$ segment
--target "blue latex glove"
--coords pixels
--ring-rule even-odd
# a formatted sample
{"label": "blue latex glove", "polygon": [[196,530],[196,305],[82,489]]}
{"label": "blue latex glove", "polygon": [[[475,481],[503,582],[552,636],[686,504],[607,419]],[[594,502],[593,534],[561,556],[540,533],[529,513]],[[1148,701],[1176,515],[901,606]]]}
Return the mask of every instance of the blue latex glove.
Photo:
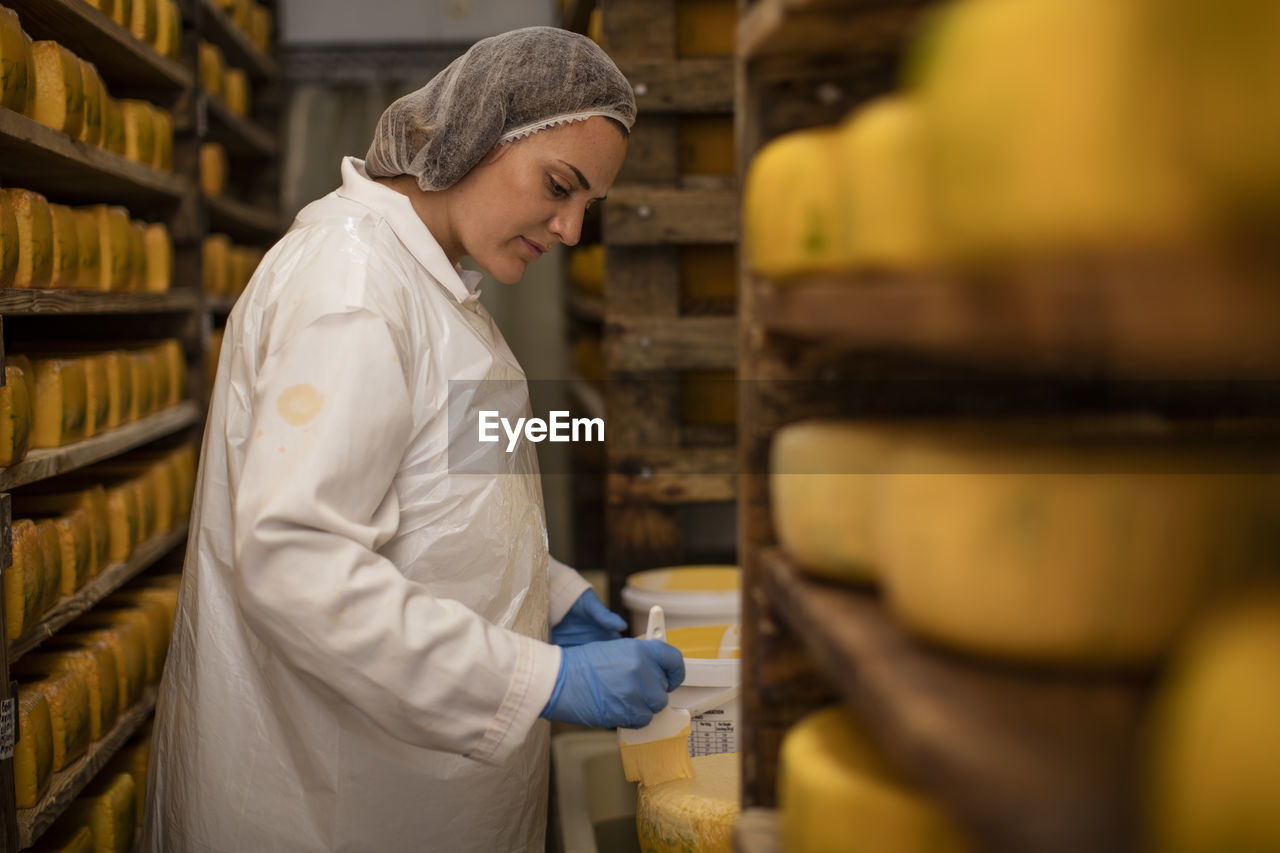
{"label": "blue latex glove", "polygon": [[551,643],[562,647],[581,645],[586,643],[618,639],[627,625],[626,620],[608,609],[598,598],[593,589],[587,589],[578,598],[560,621],[551,630]]}
{"label": "blue latex glove", "polygon": [[552,695],[541,715],[547,719],[599,728],[636,728],[647,724],[655,713],[667,705],[667,692],[682,684],[685,676],[683,656],[678,649],[662,641],[625,638],[564,648],[561,668]]}

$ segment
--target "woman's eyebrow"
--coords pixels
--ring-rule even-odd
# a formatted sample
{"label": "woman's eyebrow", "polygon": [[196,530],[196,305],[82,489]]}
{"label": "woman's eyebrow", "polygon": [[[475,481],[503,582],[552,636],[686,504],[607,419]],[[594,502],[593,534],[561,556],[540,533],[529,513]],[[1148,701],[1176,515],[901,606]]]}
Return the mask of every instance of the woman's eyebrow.
{"label": "woman's eyebrow", "polygon": [[572,170],[580,183],[582,189],[589,191],[591,187],[590,183],[579,169],[566,161],[562,160],[557,160]]}

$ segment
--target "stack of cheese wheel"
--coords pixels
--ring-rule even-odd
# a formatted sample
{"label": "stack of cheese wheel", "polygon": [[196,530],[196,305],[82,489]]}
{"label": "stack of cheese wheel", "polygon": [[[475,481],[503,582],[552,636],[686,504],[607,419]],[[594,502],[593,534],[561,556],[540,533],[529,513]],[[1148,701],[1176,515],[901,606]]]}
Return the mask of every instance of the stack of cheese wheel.
{"label": "stack of cheese wheel", "polygon": [[128,211],[121,206],[100,204],[83,207],[70,207],[48,201],[41,193],[19,188],[0,189],[0,286],[27,288],[72,288],[94,290],[165,292],[170,288],[173,272],[173,243],[165,224],[131,219]]}
{"label": "stack of cheese wheel", "polygon": [[973,849],[947,814],[902,781],[876,750],[847,709],[837,706],[820,710],[804,718],[787,732],[780,751],[777,790],[781,823],[782,848],[790,853],[823,853],[840,850],[866,850],[881,853],[960,853]]}
{"label": "stack of cheese wheel", "polygon": [[740,756],[734,752],[692,758],[694,778],[638,787],[636,821],[641,847],[647,853],[730,853],[732,829],[739,812]]}
{"label": "stack of cheese wheel", "polygon": [[132,775],[126,772],[97,775],[67,810],[66,819],[75,824],[89,827],[92,835],[94,853],[128,853],[133,849],[137,823],[136,810],[136,788]]}
{"label": "stack of cheese wheel", "polygon": [[1169,676],[1158,689],[1148,745],[1146,819],[1151,850],[1157,853],[1185,853],[1214,850],[1254,853],[1280,850],[1280,740],[1280,683],[1275,676],[1276,661],[1280,658],[1280,591],[1273,587],[1245,595],[1201,622],[1172,660]]}
{"label": "stack of cheese wheel", "polygon": [[176,61],[181,55],[181,33],[182,29],[181,8],[179,0],[86,0],[89,4],[132,33],[134,37],[152,46],[162,56]]}
{"label": "stack of cheese wheel", "polygon": [[226,234],[211,234],[205,238],[202,247],[202,269],[204,290],[211,295],[233,299],[243,292],[264,255],[262,249],[234,244]]}
{"label": "stack of cheese wheel", "polygon": [[1140,668],[1158,663],[1197,614],[1280,558],[1276,452],[1263,438],[1245,434],[1175,431],[1160,423],[1099,421],[1088,423],[991,423],[935,424],[898,435],[890,449],[889,473],[880,477],[874,535],[878,567],[892,613],[908,628],[947,646],[1001,659],[1074,668]]}
{"label": "stack of cheese wheel", "polygon": [[4,363],[5,384],[0,389],[0,466],[10,466],[21,460],[29,448],[34,415],[32,407],[34,392],[34,378],[31,374],[32,366],[23,356],[9,356]]}
{"label": "stack of cheese wheel", "polygon": [[567,270],[569,283],[574,289],[587,294],[602,296],[604,292],[605,272],[605,248],[603,244],[597,243],[586,246],[575,247],[570,251]]}
{"label": "stack of cheese wheel", "polygon": [[216,0],[218,6],[228,14],[233,25],[242,32],[259,51],[269,54],[274,24],[274,17],[270,9],[256,0]]}

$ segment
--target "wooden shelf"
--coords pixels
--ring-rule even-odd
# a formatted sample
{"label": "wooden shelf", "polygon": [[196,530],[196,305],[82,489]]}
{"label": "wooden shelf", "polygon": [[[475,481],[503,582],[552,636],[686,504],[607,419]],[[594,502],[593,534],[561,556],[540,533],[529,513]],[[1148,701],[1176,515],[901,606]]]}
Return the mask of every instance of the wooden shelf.
{"label": "wooden shelf", "polygon": [[737,448],[728,447],[664,448],[609,450],[608,459],[607,491],[610,503],[649,502],[663,504],[709,503],[735,500],[737,496]]}
{"label": "wooden shelf", "polygon": [[568,303],[571,313],[579,318],[594,322],[602,322],[604,315],[604,299],[601,295],[587,294],[572,289],[568,296]]}
{"label": "wooden shelf", "polygon": [[737,366],[737,317],[688,316],[675,318],[607,318],[605,326],[604,350],[610,371],[646,371],[671,369],[692,370],[731,370]]}
{"label": "wooden shelf", "polygon": [[729,244],[738,241],[739,204],[738,195],[734,190],[677,189],[634,184],[613,188],[603,207],[603,227],[604,241],[608,246],[651,245]]}
{"label": "wooden shelf", "polygon": [[30,847],[68,807],[132,735],[139,730],[154,711],[157,694],[156,686],[147,685],[138,702],[119,717],[111,731],[92,743],[85,755],[53,776],[50,786],[35,808],[17,810],[19,848]]}
{"label": "wooden shelf", "polygon": [[1280,290],[1275,287],[1275,267],[1267,263],[1229,267],[1206,260],[1170,257],[1043,266],[980,276],[944,275],[856,275],[809,280],[774,286],[757,279],[755,316],[764,328],[775,333],[870,350],[903,350],[1022,370],[1140,378],[1280,378]]}
{"label": "wooden shelf", "polygon": [[763,553],[763,593],[892,760],[909,780],[948,809],[973,834],[978,849],[1032,853],[1124,852],[1135,849],[1136,757],[1147,688],[1143,682],[1051,674],[986,665],[934,649],[909,636],[890,618],[876,596],[805,577],[777,550]]}
{"label": "wooden shelf", "polygon": [[279,66],[275,60],[255,47],[246,34],[237,27],[226,13],[209,0],[201,0],[205,37],[221,49],[229,65],[242,68],[255,80],[274,79],[279,75]]}
{"label": "wooden shelf", "polygon": [[733,58],[727,57],[703,57],[668,60],[622,60],[618,65],[633,87],[638,110],[644,114],[661,113],[732,113],[734,86]]}
{"label": "wooden shelf", "polygon": [[66,289],[27,289],[8,288],[0,290],[0,316],[28,316],[64,314],[174,313],[194,310],[200,303],[200,295],[193,290],[175,290],[164,293],[109,292]]}
{"label": "wooden shelf", "polygon": [[915,27],[921,8],[927,5],[926,0],[760,0],[739,18],[736,47],[738,56],[749,61],[770,58],[792,57],[809,58],[826,55],[848,55],[891,52],[896,50]]}
{"label": "wooden shelf", "polygon": [[24,459],[13,465],[0,470],[0,490],[8,490],[78,468],[123,452],[200,422],[202,416],[200,408],[194,401],[183,401],[177,405],[139,421],[65,447],[29,451]]}
{"label": "wooden shelf", "polygon": [[0,182],[9,187],[19,187],[44,193],[63,203],[84,203],[119,202],[131,207],[131,213],[138,214],[133,205],[151,206],[160,203],[172,206],[190,189],[190,182],[180,175],[156,170],[53,130],[22,114],[0,107]]}
{"label": "wooden shelf", "polygon": [[275,136],[269,131],[250,119],[236,115],[218,98],[207,95],[199,100],[208,112],[208,129],[207,140],[222,144],[231,158],[250,157],[265,159],[276,158],[279,154],[279,145]]}
{"label": "wooden shelf", "polygon": [[122,89],[141,91],[161,89],[176,95],[192,86],[194,75],[183,65],[158,53],[151,45],[135,37],[129,30],[83,0],[6,0],[6,5],[18,12],[23,29],[34,39],[57,40],[81,57],[94,63],[112,93],[118,97]]}
{"label": "wooden shelf", "polygon": [[209,228],[211,233],[223,233],[238,241],[259,242],[279,236],[282,231],[280,217],[277,211],[258,208],[227,196],[204,196],[203,200],[207,207],[209,216]]}
{"label": "wooden shelf", "polygon": [[206,310],[216,315],[227,316],[234,307],[237,301],[237,297],[213,296],[206,296],[205,305]]}
{"label": "wooden shelf", "polygon": [[181,527],[165,533],[156,535],[136,547],[127,560],[109,565],[74,594],[62,599],[44,615],[39,623],[10,644],[8,652],[9,665],[35,649],[61,629],[132,579],[185,540],[187,535],[186,525],[184,521]]}

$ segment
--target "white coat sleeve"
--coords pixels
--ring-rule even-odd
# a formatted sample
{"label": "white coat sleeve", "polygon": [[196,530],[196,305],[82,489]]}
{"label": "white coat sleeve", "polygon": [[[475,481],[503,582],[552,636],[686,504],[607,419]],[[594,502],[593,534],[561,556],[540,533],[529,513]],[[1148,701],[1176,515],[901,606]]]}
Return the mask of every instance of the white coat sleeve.
{"label": "white coat sleeve", "polygon": [[579,572],[553,557],[549,557],[549,566],[550,600],[549,605],[549,625],[553,626],[559,623],[573,604],[591,585]]}
{"label": "white coat sleeve", "polygon": [[234,501],[236,594],[246,622],[266,646],[287,665],[319,681],[394,736],[409,743],[493,763],[502,763],[524,740],[550,696],[560,667],[560,649],[497,627],[458,602],[434,598],[375,551],[397,530],[399,509],[393,482],[412,430],[409,394],[390,331],[382,319],[365,310],[319,317],[267,359],[252,390],[253,425],[244,468]]}

